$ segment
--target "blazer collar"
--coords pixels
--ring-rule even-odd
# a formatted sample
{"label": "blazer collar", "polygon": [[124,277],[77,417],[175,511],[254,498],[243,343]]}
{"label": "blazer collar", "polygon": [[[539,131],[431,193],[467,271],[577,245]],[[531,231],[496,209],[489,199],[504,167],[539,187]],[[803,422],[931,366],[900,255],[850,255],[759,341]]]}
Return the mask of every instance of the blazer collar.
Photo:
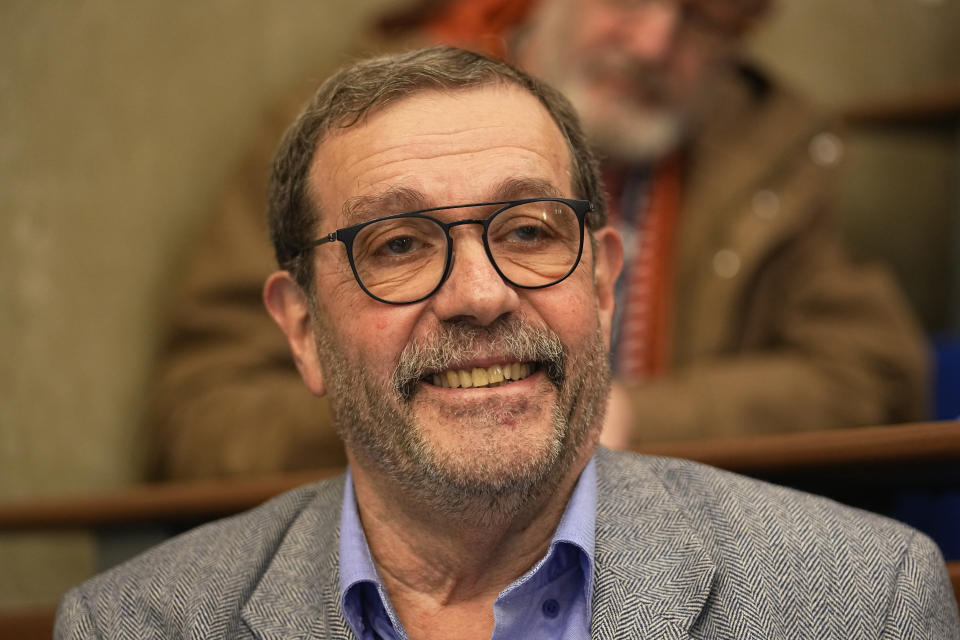
{"label": "blazer collar", "polygon": [[[716,570],[684,512],[643,458],[597,449],[597,503],[595,583],[593,597],[593,637],[685,638],[707,601]],[[343,495],[343,477],[315,485],[316,496],[294,520],[240,614],[252,633],[262,640],[324,638],[350,639],[350,632],[340,609],[338,554],[339,521]]]}
{"label": "blazer collar", "polygon": [[596,541],[596,583],[593,600],[593,638],[687,638],[691,627],[707,603],[716,568],[681,507],[669,493],[644,458],[626,454],[617,454],[600,447],[597,452],[598,502]]}
{"label": "blazer collar", "polygon": [[352,638],[340,610],[338,579],[338,547],[340,514],[343,494],[343,476],[315,485],[317,495],[291,523],[285,536],[246,603],[241,614],[244,621],[256,637],[265,640],[321,638]]}

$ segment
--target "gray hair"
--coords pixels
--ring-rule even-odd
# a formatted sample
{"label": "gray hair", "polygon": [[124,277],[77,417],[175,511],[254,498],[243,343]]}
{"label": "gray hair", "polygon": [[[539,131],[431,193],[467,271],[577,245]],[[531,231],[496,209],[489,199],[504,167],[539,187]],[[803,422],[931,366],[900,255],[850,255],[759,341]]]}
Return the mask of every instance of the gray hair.
{"label": "gray hair", "polygon": [[595,160],[587,145],[575,111],[567,99],[555,89],[506,63],[453,47],[436,47],[427,49],[363,60],[342,69],[325,81],[284,136],[275,157],[268,192],[269,231],[280,268],[288,269],[305,292],[312,292],[313,262],[303,250],[315,237],[319,211],[311,199],[307,183],[315,152],[326,134],[335,128],[348,128],[395,101],[425,90],[454,90],[501,84],[516,85],[530,92],[546,108],[567,142],[571,157],[574,195],[593,203],[595,208],[588,217],[587,225],[593,230],[605,224],[606,215]]}

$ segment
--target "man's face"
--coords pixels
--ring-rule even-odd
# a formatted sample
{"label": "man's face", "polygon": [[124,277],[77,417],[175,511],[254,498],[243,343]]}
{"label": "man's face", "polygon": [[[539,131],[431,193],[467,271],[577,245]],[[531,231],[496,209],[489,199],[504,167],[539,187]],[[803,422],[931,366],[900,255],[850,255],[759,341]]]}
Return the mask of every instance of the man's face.
{"label": "man's face", "polygon": [[[399,307],[376,301],[365,294],[354,279],[342,244],[328,245],[315,250],[316,303],[311,322],[321,369],[304,375],[315,392],[328,391],[356,473],[366,471],[419,492],[420,498],[448,510],[473,498],[495,503],[510,495],[530,493],[568,467],[595,443],[608,390],[607,344],[614,272],[606,256],[612,231],[600,231],[600,264],[587,238],[580,267],[565,281],[541,290],[522,290],[506,284],[485,256],[478,224],[453,228],[455,257],[450,276],[432,298]],[[551,195],[571,197],[570,155],[560,132],[538,100],[515,86],[492,86],[447,92],[423,91],[380,110],[361,123],[335,132],[319,145],[310,177],[310,190],[321,212],[320,234],[368,219],[421,208]],[[434,375],[447,378],[454,372],[471,372],[471,385],[482,381],[474,371],[495,369],[516,371],[521,378],[496,387],[450,388],[435,385]],[[444,221],[488,216],[490,212],[474,208],[435,212]],[[416,381],[398,390],[398,377]],[[299,359],[302,372],[311,367]]]}
{"label": "man's face", "polygon": [[520,62],[529,71],[544,78],[569,96],[579,111],[592,141],[607,154],[627,160],[650,160],[666,154],[678,145],[688,129],[704,112],[715,68],[730,58],[732,44],[729,39],[681,8],[679,0],[543,0],[542,13],[532,28],[528,43],[520,54]]}

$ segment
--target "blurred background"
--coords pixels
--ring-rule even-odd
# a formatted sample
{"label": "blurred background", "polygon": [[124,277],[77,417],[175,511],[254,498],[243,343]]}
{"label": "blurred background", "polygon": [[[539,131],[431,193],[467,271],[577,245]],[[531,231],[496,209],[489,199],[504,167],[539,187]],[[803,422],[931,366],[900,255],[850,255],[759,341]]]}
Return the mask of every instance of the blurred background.
{"label": "blurred background", "polygon": [[[105,490],[141,482],[147,456],[143,409],[170,285],[212,208],[216,194],[281,94],[346,55],[375,15],[404,4],[398,0],[205,0],[194,3],[92,0],[61,3],[6,0],[0,6],[0,452],[0,500]],[[846,171],[839,202],[848,249],[856,259],[884,260],[891,266],[931,339],[945,344],[960,333],[960,1],[944,0],[780,0],[769,19],[751,35],[750,47],[763,64],[817,103],[849,116]],[[6,534],[0,535],[0,607],[52,604],[66,588],[88,577],[94,565],[94,544],[84,534]]]}

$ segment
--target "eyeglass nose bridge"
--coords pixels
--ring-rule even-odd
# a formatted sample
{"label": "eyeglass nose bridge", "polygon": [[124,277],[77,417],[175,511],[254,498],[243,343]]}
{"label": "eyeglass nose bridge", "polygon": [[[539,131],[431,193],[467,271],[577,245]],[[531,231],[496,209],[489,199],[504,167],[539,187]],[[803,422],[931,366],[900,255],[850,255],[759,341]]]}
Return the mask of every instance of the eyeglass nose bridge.
{"label": "eyeglass nose bridge", "polygon": [[484,219],[462,219],[447,223],[440,222],[447,240],[447,252],[446,267],[439,283],[429,295],[436,293],[445,283],[452,272],[456,256],[456,252],[452,235],[450,233],[451,229],[458,226],[476,224],[480,225],[483,229],[481,236],[481,243],[485,253],[491,265],[500,278],[506,283],[510,283],[509,279],[502,273],[493,256],[488,242],[487,233],[492,217]]}

